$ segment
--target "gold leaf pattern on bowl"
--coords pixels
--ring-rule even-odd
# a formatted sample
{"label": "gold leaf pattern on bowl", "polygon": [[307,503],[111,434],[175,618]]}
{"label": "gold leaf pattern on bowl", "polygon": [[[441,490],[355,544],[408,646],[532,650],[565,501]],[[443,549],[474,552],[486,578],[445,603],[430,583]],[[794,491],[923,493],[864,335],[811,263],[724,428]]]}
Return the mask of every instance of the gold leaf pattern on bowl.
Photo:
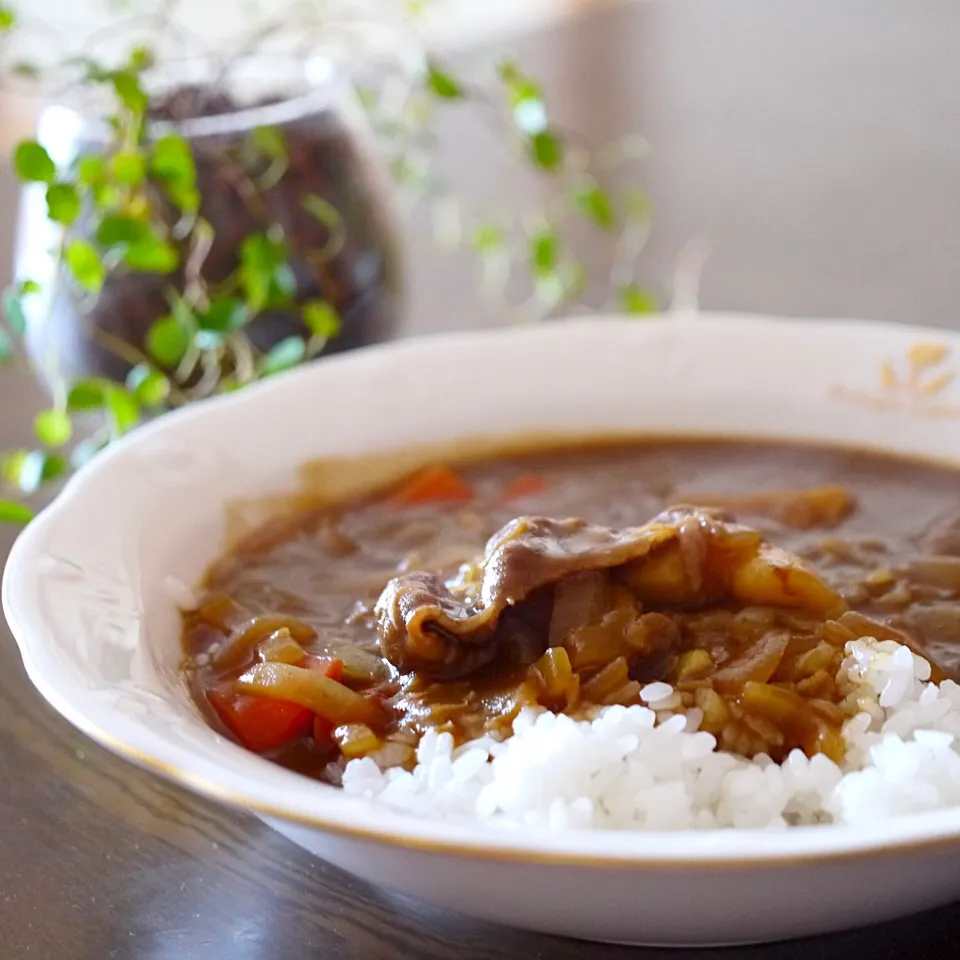
{"label": "gold leaf pattern on bowl", "polygon": [[920,341],[907,348],[903,361],[885,360],[879,366],[877,388],[865,390],[841,385],[834,388],[834,392],[838,397],[883,411],[901,410],[923,416],[941,418],[960,417],[960,405],[944,397],[956,378],[957,371],[951,363],[951,350],[946,344],[934,341]]}

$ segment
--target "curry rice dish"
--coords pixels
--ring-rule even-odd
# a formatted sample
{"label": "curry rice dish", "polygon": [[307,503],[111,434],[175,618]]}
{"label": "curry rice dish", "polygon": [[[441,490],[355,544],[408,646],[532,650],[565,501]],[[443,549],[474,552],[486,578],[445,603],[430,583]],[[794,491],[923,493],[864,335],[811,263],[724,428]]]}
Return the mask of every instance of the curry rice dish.
{"label": "curry rice dish", "polygon": [[212,726],[244,747],[300,773],[418,814],[550,829],[772,827],[869,820],[960,803],[960,499],[960,474],[943,467],[857,451],[743,442],[652,441],[627,445],[555,450],[459,467],[429,466],[378,496],[273,521],[221,558],[208,573],[199,602],[183,614],[184,670],[196,702]]}

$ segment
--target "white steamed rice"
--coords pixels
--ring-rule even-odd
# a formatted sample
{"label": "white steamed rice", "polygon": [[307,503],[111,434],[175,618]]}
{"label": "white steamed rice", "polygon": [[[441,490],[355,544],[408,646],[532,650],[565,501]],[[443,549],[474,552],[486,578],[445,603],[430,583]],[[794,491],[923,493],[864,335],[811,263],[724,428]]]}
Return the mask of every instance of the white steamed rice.
{"label": "white steamed rice", "polygon": [[960,804],[960,686],[953,682],[930,683],[930,663],[895,642],[866,638],[848,644],[838,680],[850,688],[848,701],[856,712],[844,726],[846,754],[841,766],[821,754],[809,759],[797,749],[780,766],[764,755],[751,760],[716,750],[715,737],[697,729],[697,713],[673,714],[678,702],[668,684],[651,684],[643,689],[645,705],[598,708],[588,721],[542,711],[525,710],[514,720],[513,736],[500,743],[486,737],[455,748],[450,734],[429,732],[421,738],[414,770],[380,769],[371,758],[350,761],[343,774],[343,789],[417,815],[452,820],[475,818],[506,826],[552,830],[581,829],[674,830],[724,828],[783,828],[793,824],[860,823]]}

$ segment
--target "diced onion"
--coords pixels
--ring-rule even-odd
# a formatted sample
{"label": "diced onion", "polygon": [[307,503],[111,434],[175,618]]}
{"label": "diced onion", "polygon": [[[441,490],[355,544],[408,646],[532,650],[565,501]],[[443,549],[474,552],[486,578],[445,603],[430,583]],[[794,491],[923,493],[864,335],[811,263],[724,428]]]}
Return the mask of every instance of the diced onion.
{"label": "diced onion", "polygon": [[389,677],[389,668],[382,659],[354,645],[344,644],[336,648],[336,657],[343,662],[343,676],[345,681],[364,686],[371,686]]}
{"label": "diced onion", "polygon": [[286,629],[294,640],[301,643],[308,642],[316,637],[316,630],[297,618],[283,615],[261,615],[247,621],[237,628],[225,642],[214,658],[213,663],[218,670],[241,666],[250,656],[258,644],[281,629]]}
{"label": "diced onion", "polygon": [[257,652],[261,661],[268,662],[280,662],[290,664],[298,664],[305,658],[306,652],[292,637],[288,629],[282,628],[273,633],[259,645]]}
{"label": "diced onion", "polygon": [[364,756],[375,751],[381,747],[381,741],[369,726],[363,723],[352,723],[339,726],[333,731],[333,737],[344,757],[349,760]]}
{"label": "diced onion", "polygon": [[625,657],[618,657],[582,685],[582,695],[585,700],[595,703],[603,703],[606,697],[621,689],[629,680],[629,669]]}
{"label": "diced onion", "polygon": [[245,672],[235,683],[237,689],[299,704],[337,725],[360,722],[378,726],[384,722],[385,710],[381,705],[363,696],[320,672],[283,663],[259,663]]}

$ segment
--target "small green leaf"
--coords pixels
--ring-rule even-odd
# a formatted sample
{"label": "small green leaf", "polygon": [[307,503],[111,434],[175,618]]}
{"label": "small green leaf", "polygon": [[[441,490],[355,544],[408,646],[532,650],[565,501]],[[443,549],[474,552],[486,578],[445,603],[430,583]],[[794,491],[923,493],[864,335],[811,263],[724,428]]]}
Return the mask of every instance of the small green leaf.
{"label": "small green leaf", "polygon": [[16,450],[4,454],[0,463],[0,473],[7,484],[19,487],[23,463],[28,455],[29,451],[25,450]]}
{"label": "small green leaf", "polygon": [[101,181],[106,174],[107,170],[106,164],[102,156],[94,155],[88,155],[83,157],[78,161],[77,168],[77,178],[79,182],[87,186],[91,186]]}
{"label": "small green leaf", "polygon": [[618,291],[621,304],[630,315],[647,316],[657,312],[657,302],[651,293],[641,288],[634,283],[623,285]]}
{"label": "small green leaf", "polygon": [[194,159],[189,145],[184,138],[176,134],[168,134],[159,138],[153,143],[150,161],[150,169],[156,176],[169,184],[174,183],[182,186],[195,184],[196,170]]}
{"label": "small green leaf", "polygon": [[546,132],[549,126],[547,111],[539,84],[528,76],[521,72],[515,61],[507,60],[500,63],[499,72],[506,89],[514,122],[519,130],[530,137]]}
{"label": "small green leaf", "polygon": [[549,130],[545,130],[535,134],[529,138],[529,147],[532,158],[536,164],[544,170],[552,172],[557,170],[563,163],[563,150],[561,142],[557,135]]}
{"label": "small green leaf", "polygon": [[164,274],[172,273],[176,268],[179,262],[179,256],[175,247],[152,234],[148,234],[140,240],[128,245],[123,255],[123,262],[133,270],[144,272]]}
{"label": "small green leaf", "polygon": [[67,247],[65,257],[66,263],[78,285],[83,289],[92,293],[99,292],[105,279],[106,272],[99,255],[94,247],[88,242],[81,240],[74,240]]}
{"label": "small green leaf", "polygon": [[241,268],[241,281],[247,301],[252,313],[259,313],[267,302],[269,296],[270,274],[262,269],[248,264]]}
{"label": "small green leaf", "polygon": [[55,179],[56,173],[55,165],[45,148],[35,141],[25,141],[18,144],[14,153],[14,168],[17,175],[21,180],[31,182],[43,182],[50,183]]}
{"label": "small green leaf", "polygon": [[577,190],[574,196],[574,201],[578,209],[592,220],[595,224],[603,229],[610,229],[616,224],[616,215],[613,203],[608,193],[595,184]]}
{"label": "small green leaf", "polygon": [[130,111],[135,114],[142,114],[147,106],[148,98],[141,85],[140,80],[136,72],[131,70],[121,70],[113,73],[111,79],[116,94],[121,103]]}
{"label": "small green leaf", "polygon": [[75,187],[69,183],[54,183],[47,188],[46,197],[48,216],[50,220],[68,226],[75,221],[80,211],[80,197]]}
{"label": "small green leaf", "polygon": [[147,349],[151,357],[164,367],[175,367],[183,358],[190,345],[190,334],[180,322],[172,316],[165,316],[154,322],[148,331],[146,339]]}
{"label": "small green leaf", "polygon": [[251,146],[256,152],[264,155],[272,161],[279,162],[287,159],[287,146],[283,135],[278,128],[270,126],[260,126],[253,129],[248,138]]}
{"label": "small green leaf", "polygon": [[150,163],[151,172],[163,182],[165,189],[172,202],[185,212],[195,212],[199,209],[200,199],[199,192],[196,187],[196,166],[189,144],[177,134],[168,134],[154,142]]}
{"label": "small green leaf", "polygon": [[79,67],[82,72],[82,78],[87,81],[98,83],[112,81],[113,75],[110,71],[105,69],[99,62],[89,57],[80,55],[67,58],[63,61],[64,65],[73,65]]}
{"label": "small green leaf", "polygon": [[37,293],[40,291],[40,287],[38,283],[29,279],[19,281],[19,291],[21,296],[25,296]]}
{"label": "small green leaf", "polygon": [[16,16],[13,10],[9,7],[5,5],[0,5],[0,33],[5,33],[10,31],[16,24]]}
{"label": "small green leaf", "polygon": [[55,479],[63,474],[66,468],[66,462],[61,455],[54,453],[48,453],[41,450],[20,451],[8,468],[5,464],[5,472],[17,469],[18,473],[16,483],[22,491],[29,494],[35,492],[45,483]]}
{"label": "small green leaf", "polygon": [[134,395],[128,390],[115,384],[110,384],[105,393],[105,408],[108,414],[112,433],[116,436],[122,436],[135,426],[140,420],[140,407]]}
{"label": "small green leaf", "polygon": [[41,67],[36,63],[29,61],[16,61],[11,68],[11,73],[19,78],[33,80],[39,79],[42,73]]}
{"label": "small green leaf", "polygon": [[289,303],[295,293],[296,281],[292,271],[286,262],[288,253],[286,243],[272,239],[265,234],[252,234],[245,238],[241,245],[240,256],[240,279],[248,304],[255,314],[271,303]]}
{"label": "small green leaf", "polygon": [[38,440],[46,446],[51,447],[60,447],[70,440],[73,432],[71,420],[65,411],[51,408],[39,413],[34,421],[34,431]]}
{"label": "small green leaf", "polygon": [[498,64],[498,74],[510,94],[511,106],[515,107],[520,103],[527,100],[535,100],[542,101],[543,97],[540,86],[531,78],[523,73],[515,60],[511,59],[505,59]]}
{"label": "small green leaf", "polygon": [[95,235],[97,242],[104,247],[110,247],[137,243],[150,234],[150,225],[141,218],[125,214],[108,214],[102,218],[97,227]]}
{"label": "small green leaf", "polygon": [[313,336],[332,339],[340,332],[341,324],[339,315],[334,307],[330,303],[320,300],[310,300],[303,306],[303,320]]}
{"label": "small green leaf", "polygon": [[306,355],[306,345],[303,339],[299,337],[288,337],[277,343],[264,357],[260,369],[261,376],[268,376],[291,368],[302,362]]}
{"label": "small green leaf", "polygon": [[12,331],[22,337],[27,327],[27,318],[23,307],[21,291],[16,287],[11,287],[4,290],[2,301],[4,315]]}
{"label": "small green leaf", "polygon": [[510,98],[515,117],[521,105],[537,103],[541,110],[545,111],[540,87],[533,81],[525,77],[510,85]]}
{"label": "small green leaf", "polygon": [[170,392],[171,385],[167,376],[145,364],[139,364],[131,369],[126,379],[126,385],[128,389],[133,391],[135,399],[143,406],[148,408],[160,406],[165,402]]}
{"label": "small green leaf", "polygon": [[463,98],[463,90],[461,85],[454,77],[440,69],[436,64],[428,63],[426,79],[428,88],[438,97],[449,100],[456,100]]}
{"label": "small green leaf", "polygon": [[11,525],[24,525],[29,523],[33,518],[34,514],[26,505],[10,500],[0,499],[0,523]]}
{"label": "small green leaf", "polygon": [[483,254],[493,253],[502,250],[504,242],[502,230],[495,225],[489,224],[477,226],[472,238],[472,245],[477,252]]}
{"label": "small green leaf", "polygon": [[143,155],[135,151],[130,150],[119,152],[112,157],[110,163],[111,172],[116,181],[127,186],[138,186],[143,182],[146,172],[146,161]]}
{"label": "small green leaf", "polygon": [[148,47],[140,46],[132,49],[129,59],[130,68],[138,73],[148,69],[154,65],[156,58],[153,50]]}
{"label": "small green leaf", "polygon": [[91,187],[91,193],[95,206],[101,210],[109,210],[114,209],[118,206],[120,199],[120,193],[118,188],[114,185],[110,183],[99,183]]}
{"label": "small green leaf", "polygon": [[558,258],[558,239],[556,233],[551,229],[545,227],[532,236],[530,240],[530,259],[535,274],[542,276],[550,273],[555,269]]}
{"label": "small green leaf", "polygon": [[248,316],[246,304],[238,298],[232,297],[224,297],[212,301],[207,310],[197,315],[197,323],[201,330],[224,334],[236,331],[246,324]]}
{"label": "small green leaf", "polygon": [[241,262],[261,268],[272,269],[286,260],[286,245],[281,241],[276,241],[265,234],[251,234],[244,239],[241,245]]}
{"label": "small green leaf", "polygon": [[43,483],[49,482],[62,476],[66,471],[67,465],[67,461],[61,454],[55,453],[45,453],[44,458],[41,479]]}
{"label": "small green leaf", "polygon": [[194,185],[171,183],[166,183],[166,191],[173,204],[184,213],[194,213],[198,211],[200,206],[200,192]]}
{"label": "small green leaf", "polygon": [[83,412],[102,408],[104,401],[104,386],[102,381],[95,379],[87,379],[74,382],[69,389],[66,406],[69,412]]}

